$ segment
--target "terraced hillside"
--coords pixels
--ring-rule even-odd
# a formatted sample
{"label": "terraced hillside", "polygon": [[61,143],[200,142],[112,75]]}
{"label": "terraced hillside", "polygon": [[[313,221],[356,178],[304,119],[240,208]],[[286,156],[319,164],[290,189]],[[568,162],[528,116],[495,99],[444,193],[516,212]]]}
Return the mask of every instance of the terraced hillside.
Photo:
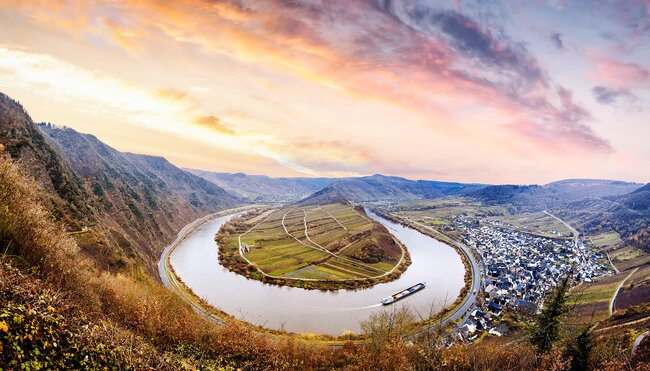
{"label": "terraced hillside", "polygon": [[[408,259],[405,250],[382,225],[367,217],[362,208],[356,208],[345,202],[321,205],[292,206],[244,216],[224,225],[217,236],[221,252],[220,257],[222,264],[249,277],[275,283],[314,288],[333,288],[366,286],[395,278],[406,268]],[[325,286],[317,284],[324,281]]]}

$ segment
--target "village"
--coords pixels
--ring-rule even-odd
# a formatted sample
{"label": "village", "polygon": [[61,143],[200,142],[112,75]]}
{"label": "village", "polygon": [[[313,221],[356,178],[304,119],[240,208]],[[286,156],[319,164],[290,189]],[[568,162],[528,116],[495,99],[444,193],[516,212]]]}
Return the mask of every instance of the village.
{"label": "village", "polygon": [[466,216],[460,216],[455,219],[455,228],[462,232],[463,242],[473,250],[480,263],[483,278],[481,286],[484,295],[477,295],[476,303],[465,322],[456,332],[461,341],[473,341],[486,332],[493,335],[502,336],[508,332],[508,326],[502,319],[505,312],[510,311],[529,316],[537,312],[546,294],[566,275],[570,274],[574,283],[591,282],[594,278],[615,273],[603,262],[603,255],[590,250],[579,238],[569,239],[543,237],[514,230],[507,225],[497,221],[482,221]]}

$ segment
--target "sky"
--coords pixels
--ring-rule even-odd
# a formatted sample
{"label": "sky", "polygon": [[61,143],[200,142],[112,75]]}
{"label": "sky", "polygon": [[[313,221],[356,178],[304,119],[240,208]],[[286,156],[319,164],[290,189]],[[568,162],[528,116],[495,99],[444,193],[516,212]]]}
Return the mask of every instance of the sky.
{"label": "sky", "polygon": [[521,1],[331,0],[242,0],[0,1],[0,91],[21,102],[36,122],[51,122],[91,134],[120,151],[164,156],[177,166],[215,171],[284,176],[355,176],[379,173],[410,178],[485,183],[541,184],[566,178],[599,178],[650,182],[650,0]]}

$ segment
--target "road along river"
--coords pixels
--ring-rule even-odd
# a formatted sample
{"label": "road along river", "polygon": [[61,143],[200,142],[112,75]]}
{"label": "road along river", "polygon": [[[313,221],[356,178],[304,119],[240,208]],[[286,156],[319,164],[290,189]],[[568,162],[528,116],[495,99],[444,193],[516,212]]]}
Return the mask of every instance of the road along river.
{"label": "road along river", "polygon": [[214,237],[218,230],[232,215],[217,218],[199,227],[176,245],[169,258],[176,275],[200,297],[213,306],[240,319],[269,328],[301,333],[307,332],[340,335],[345,331],[360,332],[360,322],[366,319],[373,313],[387,309],[378,303],[383,298],[423,281],[428,284],[425,289],[392,305],[387,308],[407,306],[417,315],[428,317],[432,310],[436,312],[442,309],[442,305],[454,302],[464,286],[464,266],[458,253],[451,247],[419,232],[392,222],[369,212],[370,216],[385,225],[389,231],[407,246],[413,263],[397,280],[358,290],[320,291],[270,285],[238,275],[221,266],[218,261],[218,250]]}

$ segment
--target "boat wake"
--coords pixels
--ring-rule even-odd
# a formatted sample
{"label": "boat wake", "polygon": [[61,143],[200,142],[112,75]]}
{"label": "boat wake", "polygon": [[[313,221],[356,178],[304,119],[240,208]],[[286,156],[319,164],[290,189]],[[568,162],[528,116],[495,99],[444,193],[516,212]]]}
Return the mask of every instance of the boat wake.
{"label": "boat wake", "polygon": [[325,307],[311,306],[303,305],[300,307],[311,309],[325,310],[334,311],[348,311],[363,310],[382,306],[381,302],[376,304],[368,305],[369,306],[355,307],[339,307],[335,308]]}

